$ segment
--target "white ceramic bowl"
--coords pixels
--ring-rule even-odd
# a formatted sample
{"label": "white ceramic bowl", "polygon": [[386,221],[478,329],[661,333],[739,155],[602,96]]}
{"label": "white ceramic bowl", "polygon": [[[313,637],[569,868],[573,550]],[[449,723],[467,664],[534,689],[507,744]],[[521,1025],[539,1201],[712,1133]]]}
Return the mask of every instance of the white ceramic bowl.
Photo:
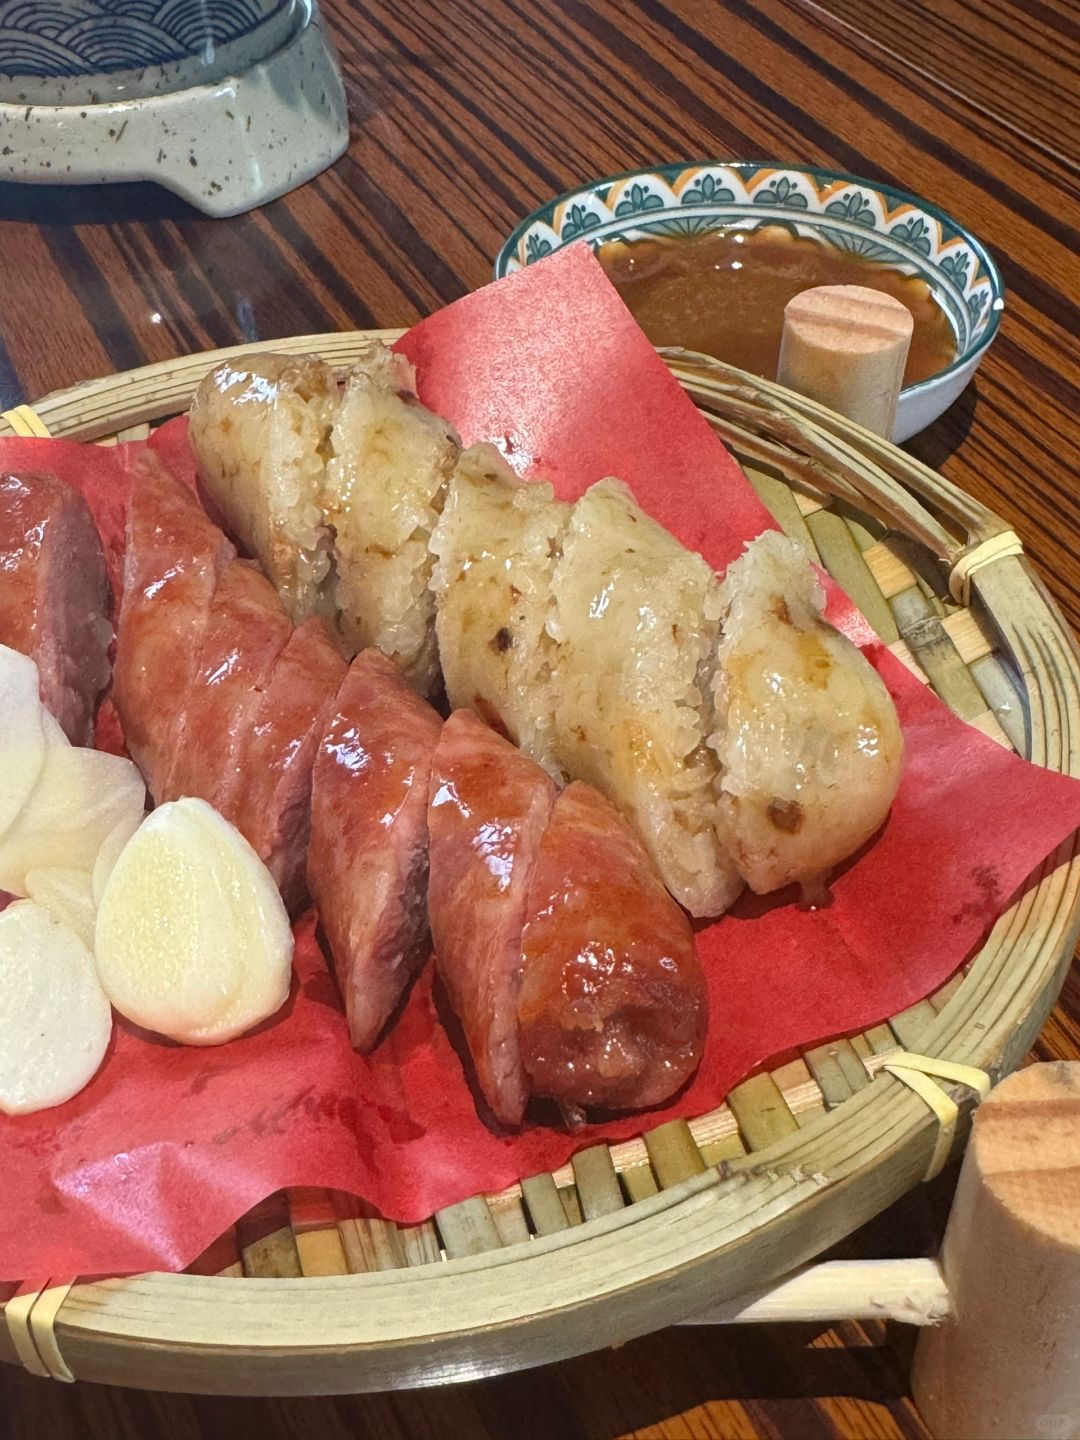
{"label": "white ceramic bowl", "polygon": [[628,172],[586,184],[547,203],[522,222],[507,239],[495,262],[495,275],[500,277],[546,257],[562,246],[583,238],[595,247],[609,240],[695,234],[717,229],[750,229],[783,223],[801,236],[877,260],[923,279],[948,317],[957,339],[957,356],[947,368],[901,391],[893,440],[905,441],[938,418],[962,393],[997,332],[1004,304],[1004,288],[997,266],[981,241],[950,217],[926,201],[888,186],[837,172],[762,162],[696,162]]}

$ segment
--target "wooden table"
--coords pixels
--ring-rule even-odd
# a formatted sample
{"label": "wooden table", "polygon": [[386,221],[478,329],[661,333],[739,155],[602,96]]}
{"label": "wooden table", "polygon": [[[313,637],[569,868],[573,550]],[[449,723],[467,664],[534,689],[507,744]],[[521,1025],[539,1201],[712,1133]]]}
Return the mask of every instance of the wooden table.
{"label": "wooden table", "polygon": [[[70,191],[0,186],[0,408],[86,378],[213,346],[327,329],[406,324],[486,281],[501,239],[537,203],[583,179],[661,160],[693,157],[776,158],[829,166],[915,190],[969,224],[997,254],[1010,293],[1002,331],[975,382],[949,414],[914,443],[918,454],[1010,519],[1071,622],[1080,623],[1080,470],[1073,443],[1080,382],[1078,291],[1078,28],[1070,0],[893,0],[888,8],[862,0],[595,0],[420,0],[415,4],[324,0],[346,73],[354,131],[348,154],[325,176],[256,214],[209,222],[150,186]],[[885,1437],[923,1435],[906,1390],[909,1337],[848,1326],[830,1329],[675,1330],[602,1355],[464,1388],[329,1401],[250,1402],[143,1396],[89,1386],[69,1390],[0,1366],[0,1437],[115,1435],[276,1437],[525,1437],[602,1440],[618,1437]],[[877,1224],[867,1248],[899,1254],[930,1242],[948,1183]],[[1039,1046],[1043,1056],[1080,1057],[1080,989],[1072,978]]]}

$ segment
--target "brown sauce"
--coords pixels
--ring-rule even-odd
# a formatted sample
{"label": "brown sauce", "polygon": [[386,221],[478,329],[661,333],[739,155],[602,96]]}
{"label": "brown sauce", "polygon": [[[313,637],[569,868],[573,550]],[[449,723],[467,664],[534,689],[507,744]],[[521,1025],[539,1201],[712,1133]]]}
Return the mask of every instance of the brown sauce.
{"label": "brown sauce", "polygon": [[879,290],[901,301],[913,313],[914,330],[903,383],[911,385],[942,370],[956,358],[954,330],[924,281],[868,259],[797,237],[782,227],[771,226],[755,231],[718,231],[682,238],[605,243],[598,252],[601,264],[650,340],[656,345],[684,346],[766,378],[775,379],[785,304],[802,290],[821,285],[856,284]]}

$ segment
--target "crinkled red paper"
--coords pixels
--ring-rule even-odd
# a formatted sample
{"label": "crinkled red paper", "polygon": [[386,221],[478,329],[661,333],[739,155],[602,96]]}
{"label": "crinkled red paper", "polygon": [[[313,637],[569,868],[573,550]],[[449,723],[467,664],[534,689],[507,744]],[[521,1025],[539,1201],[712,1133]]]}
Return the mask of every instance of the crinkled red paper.
{"label": "crinkled red paper", "polygon": [[[429,970],[418,983],[395,1030],[372,1058],[351,1052],[339,1002],[308,915],[297,925],[296,982],[288,1010],[258,1033],[211,1051],[151,1040],[118,1022],[113,1046],[99,1074],[80,1096],[59,1109],[0,1121],[0,1276],[15,1279],[182,1268],[260,1199],[283,1186],[315,1186],[355,1192],[391,1219],[413,1222],[463,1198],[563,1164],[577,1148],[716,1107],[731,1086],[772,1056],[871,1025],[928,995],[962,962],[1033,869],[1080,824],[1080,784],[1022,761],[958,719],[881,647],[848,602],[834,594],[831,612],[865,647],[896,699],[907,739],[901,790],[880,838],[836,879],[831,907],[807,914],[790,903],[749,900],[698,935],[712,1007],[707,1054],[696,1078],[675,1104],[659,1112],[569,1132],[531,1122],[515,1135],[495,1133],[480,1117],[458,1053],[437,1017]],[[495,439],[523,473],[544,474],[568,500],[607,473],[625,478],[642,506],[719,569],[771,521],[749,485],[647,342],[583,246],[463,299],[416,327],[401,344],[417,366],[421,396],[455,423],[466,441]],[[113,560],[121,554],[123,509],[135,446],[104,449],[47,441],[0,441],[0,466],[53,469],[83,488],[95,509]],[[189,477],[194,475],[181,421],[164,428],[152,443]]]}

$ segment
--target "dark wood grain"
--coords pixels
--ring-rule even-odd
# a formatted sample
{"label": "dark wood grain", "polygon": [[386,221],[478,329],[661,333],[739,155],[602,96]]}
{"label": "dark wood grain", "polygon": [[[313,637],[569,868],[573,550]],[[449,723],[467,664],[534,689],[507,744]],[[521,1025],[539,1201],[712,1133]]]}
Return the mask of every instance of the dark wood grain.
{"label": "dark wood grain", "polygon": [[[1075,105],[1076,72],[1080,62],[1080,11],[1067,3],[1032,3],[1021,8],[1001,0],[941,0],[931,7],[914,0],[897,0],[876,14],[871,37],[874,45],[1017,131],[1027,145],[1036,145],[1071,164],[1080,149],[1080,118]],[[860,34],[865,30],[866,0],[802,0],[809,9],[817,10],[826,22]]]}
{"label": "dark wood grain", "polygon": [[[975,228],[999,258],[1009,291],[1002,332],[969,392],[913,449],[1014,523],[1068,617],[1080,624],[1080,469],[1074,435],[1080,388],[1080,181],[1077,174],[1077,9],[1066,0],[898,0],[887,7],[867,0],[613,0],[419,0],[413,5],[325,0],[344,63],[353,124],[349,152],[329,173],[260,212],[221,223],[205,219],[149,185],[73,191],[0,186],[0,396],[3,405],[117,369],[217,345],[341,327],[406,324],[488,280],[493,255],[511,226],[537,203],[583,179],[646,163],[690,157],[772,158],[829,165],[917,191]],[[704,1440],[708,1437],[910,1437],[923,1435],[907,1393],[908,1334],[846,1326],[835,1329],[675,1330],[596,1357],[463,1388],[349,1400],[260,1402],[140,1396],[88,1386],[64,1389],[0,1367],[0,1438],[40,1436],[279,1437],[431,1437]],[[1044,1056],[1080,1058],[1080,983],[1072,977],[1038,1047]],[[925,1245],[926,1196],[910,1199],[867,1239],[870,1254]]]}

